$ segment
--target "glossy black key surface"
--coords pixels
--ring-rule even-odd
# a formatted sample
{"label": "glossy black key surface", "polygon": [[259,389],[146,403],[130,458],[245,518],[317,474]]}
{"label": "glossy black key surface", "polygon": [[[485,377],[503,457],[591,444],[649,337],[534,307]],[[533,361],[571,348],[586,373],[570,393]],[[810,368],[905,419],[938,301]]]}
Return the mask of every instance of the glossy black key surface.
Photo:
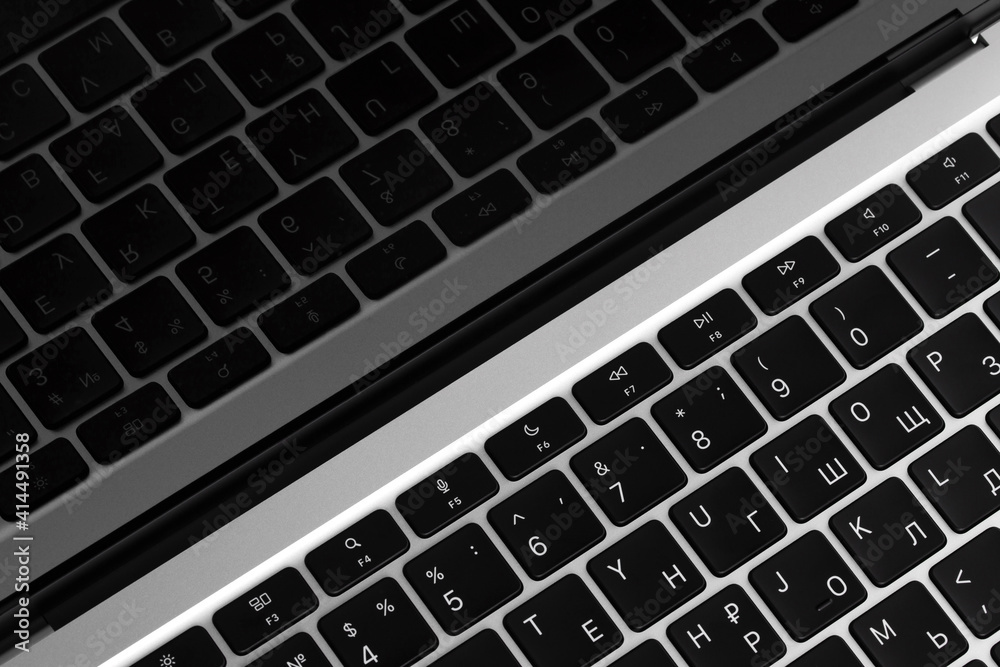
{"label": "glossy black key surface", "polygon": [[517,165],[534,187],[543,194],[553,194],[588,173],[613,156],[616,151],[615,144],[591,118],[583,118],[554,135],[544,142],[528,151],[518,158]]}
{"label": "glossy black key surface", "polygon": [[834,504],[862,485],[868,479],[864,469],[822,417],[811,415],[752,454],[751,462],[755,470],[793,518],[800,523],[806,522]]}
{"label": "glossy black key surface", "polygon": [[488,82],[480,82],[426,115],[420,119],[420,127],[455,170],[462,176],[472,177],[531,140],[531,133],[498,92]]}
{"label": "glossy black key surface", "polygon": [[27,342],[27,336],[3,304],[0,304],[0,359],[5,358],[18,349],[24,346]]}
{"label": "glossy black key surface", "polygon": [[436,207],[431,216],[453,244],[461,246],[469,245],[493,229],[517,216],[532,205],[533,198],[512,173],[503,168],[485,177],[472,186]]}
{"label": "glossy black key surface", "polygon": [[751,583],[794,639],[800,642],[806,641],[864,602],[868,596],[864,586],[852,572],[827,539],[819,531],[811,531],[751,571],[748,577]]}
{"label": "glossy black key surface", "polygon": [[213,616],[213,624],[233,651],[239,655],[245,655],[310,613],[318,606],[318,599],[302,576],[295,568],[288,567],[272,575],[217,611]]}
{"label": "glossy black key surface", "polygon": [[178,61],[214,38],[228,31],[231,26],[229,19],[213,0],[197,0],[182,2],[175,0],[132,0],[121,7],[120,14],[125,23],[155,59],[162,64],[169,65]]}
{"label": "glossy black key surface", "polygon": [[418,13],[423,13],[442,3],[444,0],[400,0],[401,3],[411,11]]}
{"label": "glossy black key surface", "polygon": [[766,667],[780,660],[787,652],[786,646],[742,588],[735,584],[727,587],[667,627],[667,635],[691,667]]}
{"label": "glossy black key surface", "polygon": [[499,469],[508,479],[515,480],[520,479],[586,436],[587,428],[564,398],[557,397],[549,400],[530,412],[523,418],[501,430],[486,440],[485,449]]}
{"label": "glossy black key surface", "polygon": [[898,185],[890,184],[863,200],[856,206],[833,219],[825,228],[826,234],[848,261],[856,262],[871,254],[920,222],[922,214],[907,194]]}
{"label": "glossy black key surface", "polygon": [[29,438],[29,442],[34,444],[37,439],[37,433],[35,429],[5,390],[0,387],[0,430],[0,434],[4,439],[0,444],[0,460],[5,460],[14,454],[15,446],[15,439],[18,434],[26,434]]}
{"label": "glossy black key surface", "polygon": [[706,581],[660,521],[650,521],[589,561],[588,571],[629,628],[636,631],[642,631],[681,606],[704,590]]}
{"label": "glossy black key surface", "polygon": [[92,319],[94,327],[129,373],[137,377],[143,377],[173,359],[205,338],[207,329],[168,278],[159,275],[118,299],[97,312]]}
{"label": "glossy black key surface", "polygon": [[[72,0],[57,5],[58,9],[54,11],[50,5],[46,12],[37,0],[7,0],[0,9],[0,33],[10,37],[0,40],[0,65],[6,64],[22,53],[26,53],[46,42],[70,26],[79,24],[82,19],[94,13],[99,9],[112,4],[111,0]],[[38,20],[40,8],[45,19]]]}
{"label": "glossy black key surface", "polygon": [[[0,473],[0,482],[9,490],[0,497],[0,517],[8,521],[14,521],[17,516],[16,511],[29,509],[34,511],[84,480],[89,474],[88,465],[67,439],[60,438],[41,448],[31,447],[29,465],[19,468],[28,472],[28,479],[21,479],[16,476],[16,470],[24,463],[18,463]],[[24,492],[26,497],[19,497]]]}
{"label": "glossy black key surface", "polygon": [[851,633],[877,667],[910,667],[914,665],[931,664],[942,667],[952,663],[967,651],[970,645],[921,583],[911,582],[860,616],[850,624]]}
{"label": "glossy black key surface", "polygon": [[601,108],[601,114],[605,121],[622,140],[629,143],[638,141],[694,105],[697,100],[697,95],[691,87],[674,69],[666,68],[654,74],[623,94],[615,98]]}
{"label": "glossy black key surface", "polygon": [[291,9],[324,50],[334,59],[340,61],[349,60],[401,26],[404,21],[396,4],[391,0],[358,0],[332,3],[325,0],[295,0]]}
{"label": "glossy black key surface", "polygon": [[150,68],[110,17],[101,17],[39,54],[39,62],[74,106],[83,111],[91,110],[140,82],[150,74]]}
{"label": "glossy black key surface", "polygon": [[366,134],[376,136],[433,101],[437,96],[436,90],[399,45],[392,41],[342,68],[327,80],[326,85],[340,103]]}
{"label": "glossy black key surface", "polygon": [[610,667],[677,667],[660,643],[654,640],[647,640],[620,659],[612,663]]}
{"label": "glossy black key surface", "polygon": [[159,189],[154,184],[145,184],[113,203],[104,207],[82,223],[82,230],[86,238],[117,277],[125,282],[135,282],[194,244],[195,236]]}
{"label": "glossy black key surface", "polygon": [[734,290],[727,288],[716,294],[660,330],[658,338],[679,366],[685,369],[693,368],[747,333],[757,327],[757,318]]}
{"label": "glossy black key surface", "polygon": [[48,148],[63,170],[90,201],[100,202],[121,191],[161,165],[163,161],[162,156],[123,107],[115,105],[53,141]]}
{"label": "glossy black key surface", "polygon": [[358,139],[317,89],[308,89],[285,102],[280,106],[250,123],[246,127],[248,137],[268,162],[286,182],[297,183],[316,172],[334,160],[358,146]]}
{"label": "glossy black key surface", "polygon": [[997,557],[1000,552],[1000,528],[990,527],[929,570],[931,578],[976,637],[983,639],[995,634],[1000,628],[1000,569],[996,568]]}
{"label": "glossy black key surface", "polygon": [[559,35],[499,71],[496,76],[504,88],[535,123],[542,129],[551,129],[607,94],[609,90],[608,85],[567,37]]}
{"label": "glossy black key surface", "polygon": [[339,172],[343,179],[377,221],[384,226],[393,225],[450,189],[453,184],[450,177],[431,154],[426,146],[409,130],[400,130],[341,166]]}
{"label": "glossy black key surface", "polygon": [[111,464],[156,438],[180,422],[181,411],[172,398],[158,383],[152,382],[117,400],[81,424],[75,432],[83,445],[96,461],[103,464]]}
{"label": "glossy black key surface", "polygon": [[488,516],[490,522],[508,548],[532,579],[542,580],[603,539],[606,533],[600,522],[588,507],[562,472],[550,471],[490,510]]}
{"label": "glossy black key surface", "polygon": [[626,82],[636,77],[684,46],[685,39],[654,4],[652,0],[618,0],[577,23],[573,29],[576,35],[617,81]]}
{"label": "glossy black key surface", "polygon": [[345,667],[365,667],[376,664],[380,667],[408,667],[437,648],[438,641],[434,633],[397,583],[391,579],[383,579],[319,620],[319,630]]}
{"label": "glossy black key surface", "polygon": [[518,577],[511,569],[481,527],[474,523],[463,527],[408,563],[403,570],[406,577],[442,628],[449,634],[455,636],[465,631],[520,593],[523,587]]}
{"label": "glossy black key surface", "polygon": [[792,42],[798,41],[815,31],[858,4],[858,0],[836,0],[820,3],[812,2],[808,0],[777,0],[763,9],[763,15],[783,39]]}
{"label": "glossy black key surface", "polygon": [[573,0],[569,3],[558,0],[488,0],[494,9],[522,40],[532,42],[551,32],[565,23],[571,21],[591,7],[591,0]]}
{"label": "glossy black key surface", "polygon": [[698,0],[663,0],[664,3],[692,34],[699,35],[717,30],[735,17],[757,4],[758,0],[728,0],[705,2]]}
{"label": "glossy black key surface", "polygon": [[738,24],[716,37],[700,48],[686,55],[682,61],[684,67],[700,86],[709,92],[717,92],[754,69],[778,53],[778,45],[755,20],[749,19]]}
{"label": "glossy black key surface", "polygon": [[995,184],[965,204],[962,210],[964,214],[974,226],[977,231],[987,242],[996,253],[1000,247],[1000,184]]}
{"label": "glossy black key surface", "polygon": [[242,118],[245,110],[210,67],[202,59],[195,59],[182,65],[131,96],[132,105],[166,147],[174,154],[181,155]]}
{"label": "glossy black key surface", "polygon": [[362,252],[347,262],[346,271],[365,295],[372,299],[382,298],[421,274],[444,259],[446,255],[445,247],[422,221],[417,221],[403,227],[374,246]]}
{"label": "glossy black key surface", "polygon": [[164,183],[178,199],[199,227],[208,232],[217,232],[254,208],[277,195],[277,187],[242,141],[231,136],[222,139],[163,174]]}
{"label": "glossy black key surface", "polygon": [[476,0],[459,0],[441,11],[426,19],[406,33],[406,41],[440,81],[450,88],[456,88],[514,52],[513,42]]}
{"label": "glossy black key surface", "polygon": [[831,402],[830,411],[872,465],[880,471],[887,468],[937,435],[944,429],[945,423],[933,406],[898,364],[889,364],[864,380]]}
{"label": "glossy black key surface", "polygon": [[285,667],[298,664],[304,667],[330,667],[330,663],[326,658],[312,637],[308,634],[302,632],[291,637],[266,653],[260,658],[250,663],[248,667]]}
{"label": "glossy black key surface", "polygon": [[281,0],[225,0],[225,2],[239,18],[246,19],[253,18],[276,4]]}
{"label": "glossy black key surface", "polygon": [[555,583],[504,617],[504,625],[534,667],[588,667],[610,653],[623,643],[624,636],[577,575],[570,575]]}
{"label": "glossy black key surface", "polygon": [[775,418],[782,420],[789,418],[844,382],[847,374],[817,336],[799,316],[791,316],[733,354],[732,362]]}
{"label": "glossy black key surface", "polygon": [[195,663],[204,667],[225,667],[226,659],[207,631],[199,625],[185,631],[136,663],[131,667],[163,667],[161,661],[164,655],[170,655],[175,659],[177,665],[182,665],[186,662]]}
{"label": "glossy black key surface", "polygon": [[25,62],[12,68],[0,76],[0,114],[4,119],[0,127],[0,159],[8,160],[15,154],[68,122],[69,117],[63,107],[31,66]]}
{"label": "glossy black key surface", "polygon": [[1000,452],[978,427],[970,425],[950,437],[911,464],[908,469],[912,478],[916,480],[922,491],[948,523],[956,532],[963,533],[973,528],[1000,509]]}
{"label": "glossy black key surface", "polygon": [[878,267],[869,265],[810,304],[810,312],[855,368],[865,368],[919,333],[924,326],[920,317]]}
{"label": "glossy black key surface", "polygon": [[876,586],[885,587],[945,546],[947,539],[918,501],[899,478],[892,476],[830,518],[830,527]]}
{"label": "glossy black key surface", "polygon": [[783,537],[788,532],[782,520],[743,470],[732,468],[718,476],[670,508],[671,518],[716,576],[724,576],[750,560]]}
{"label": "glossy black key surface", "polygon": [[397,510],[418,536],[426,538],[433,535],[497,494],[499,490],[498,483],[477,455],[469,453],[458,458],[398,496],[395,503]]}
{"label": "glossy black key surface", "polygon": [[222,339],[206,347],[169,371],[168,378],[171,384],[189,406],[196,408],[204,407],[231,391],[268,367],[271,361],[269,354],[249,329],[239,327]]}
{"label": "glossy black key surface", "polygon": [[906,180],[924,202],[931,208],[937,210],[969,191],[995,173],[1000,169],[1000,159],[979,134],[971,133],[959,139],[946,148],[907,173]]}
{"label": "glossy black key surface", "polygon": [[289,288],[290,279],[250,227],[239,227],[181,262],[176,267],[177,275],[213,320],[220,325],[232,323],[240,316],[275,298]]}
{"label": "glossy black key surface", "polygon": [[386,510],[376,510],[347,529],[307,554],[304,563],[326,593],[333,596],[340,595],[376,572],[406,552],[409,547],[409,541]]}
{"label": "glossy black key surface", "polygon": [[743,286],[762,310],[769,315],[775,315],[824,284],[840,273],[840,266],[833,256],[817,238],[809,236],[796,243],[747,275],[743,280]]}
{"label": "glossy black key surface", "polygon": [[953,416],[959,417],[964,416],[1000,393],[1000,343],[976,315],[968,312],[909,351],[907,359]]}
{"label": "glossy black key surface", "polygon": [[430,667],[467,667],[472,664],[481,667],[519,667],[519,664],[498,634],[492,630],[484,630],[448,653],[442,658],[432,663]]}
{"label": "glossy black key surface", "polygon": [[658,352],[649,343],[640,343],[619,355],[576,383],[573,388],[573,394],[591,418],[598,424],[606,424],[671,381],[672,373]]}
{"label": "glossy black key surface", "polygon": [[844,639],[838,636],[831,636],[816,646],[794,662],[790,663],[789,667],[863,667],[857,657],[848,646]]}
{"label": "glossy black key surface", "polygon": [[278,350],[287,354],[296,351],[342,323],[359,310],[360,303],[340,277],[331,273],[324,275],[297,291],[291,296],[259,315],[258,325],[270,341]]}
{"label": "glossy black key surface", "polygon": [[80,210],[80,206],[44,159],[39,154],[31,154],[0,172],[0,209],[4,212],[0,222],[0,247],[10,252],[16,251],[76,216]]}
{"label": "glossy black key surface", "polygon": [[112,294],[111,284],[83,248],[76,238],[68,234],[63,234],[38,247],[0,271],[0,284],[28,322],[37,332],[46,333],[74,317],[108,299]]}

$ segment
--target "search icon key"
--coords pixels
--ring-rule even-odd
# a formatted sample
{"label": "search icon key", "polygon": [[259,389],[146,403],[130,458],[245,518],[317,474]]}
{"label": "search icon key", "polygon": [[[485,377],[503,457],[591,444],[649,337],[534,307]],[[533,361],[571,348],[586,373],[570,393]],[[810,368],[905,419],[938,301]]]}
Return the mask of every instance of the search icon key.
{"label": "search icon key", "polygon": [[362,546],[355,538],[350,537],[345,540],[345,547],[350,550],[358,548]]}

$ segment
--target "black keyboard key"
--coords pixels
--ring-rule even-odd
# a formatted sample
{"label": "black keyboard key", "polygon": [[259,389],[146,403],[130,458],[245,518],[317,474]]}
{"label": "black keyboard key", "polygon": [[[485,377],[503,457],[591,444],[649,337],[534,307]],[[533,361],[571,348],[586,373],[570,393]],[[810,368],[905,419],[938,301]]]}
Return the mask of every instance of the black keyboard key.
{"label": "black keyboard key", "polygon": [[202,59],[195,59],[184,64],[134,94],[131,98],[132,105],[170,152],[179,155],[183,154],[212,136],[243,118],[244,112],[243,108],[210,67]]}
{"label": "black keyboard key", "polygon": [[23,346],[27,343],[27,337],[24,332],[4,306],[0,303],[0,359],[4,358]]}
{"label": "black keyboard key", "polygon": [[757,319],[738,294],[733,290],[728,288],[721,291],[662,329],[657,337],[674,360],[684,369],[692,369],[743,336],[757,326]]}
{"label": "black keyboard key", "polygon": [[131,667],[162,667],[162,658],[167,655],[172,656],[178,666],[187,663],[195,663],[203,667],[225,667],[226,659],[207,631],[199,625],[189,629],[165,644],[136,663]]}
{"label": "black keyboard key", "polygon": [[291,637],[266,653],[260,658],[251,663],[247,667],[283,667],[299,665],[303,667],[331,667],[331,663],[326,658],[312,637],[304,632]]}
{"label": "black keyboard key", "polygon": [[459,0],[406,32],[406,40],[420,58],[446,87],[455,88],[476,76],[514,52],[514,44],[506,34],[475,0]]}
{"label": "black keyboard key", "polygon": [[390,563],[408,550],[409,541],[386,510],[376,510],[305,556],[305,564],[327,594],[334,596],[340,595]]}
{"label": "black keyboard key", "polygon": [[7,0],[0,11],[0,33],[6,36],[0,43],[0,65],[6,64],[20,54],[28,52],[50,39],[70,26],[79,24],[82,19],[94,13],[101,8],[112,4],[111,0],[73,0],[54,5],[41,4],[38,0]]}
{"label": "black keyboard key", "polygon": [[781,539],[788,532],[782,520],[742,469],[733,468],[723,473],[670,508],[671,518],[716,576],[725,576]]}
{"label": "black keyboard key", "polygon": [[710,32],[714,32],[745,11],[756,5],[759,0],[727,0],[707,2],[700,0],[664,0],[664,4],[671,10],[692,34],[699,36]]}
{"label": "black keyboard key", "polygon": [[119,391],[124,383],[87,332],[80,328],[71,328],[12,363],[7,369],[8,379],[45,427],[58,428]]}
{"label": "black keyboard key", "polygon": [[519,664],[496,632],[492,630],[484,630],[475,636],[433,663],[430,667],[466,667],[471,664],[480,667],[519,667]]}
{"label": "black keyboard key", "polygon": [[693,378],[652,407],[652,415],[696,472],[707,472],[765,434],[767,427],[766,423],[725,370],[717,365]]}
{"label": "black keyboard key", "polygon": [[623,657],[611,664],[611,667],[677,667],[659,641],[650,639],[644,642]]}
{"label": "black keyboard key", "polygon": [[289,354],[301,348],[348,319],[360,309],[360,303],[339,276],[331,273],[320,277],[280,303],[264,312],[258,318],[258,325],[271,342],[280,351]]}
{"label": "black keyboard key", "polygon": [[809,294],[839,274],[840,267],[836,259],[816,237],[808,236],[748,274],[743,280],[743,286],[761,309],[768,315],[775,315]]}
{"label": "black keyboard key", "polygon": [[316,89],[309,89],[293,97],[277,108],[247,125],[247,134],[253,144],[286,182],[298,183],[339,157],[354,149],[358,144],[357,138],[322,95]]}
{"label": "black keyboard key", "polygon": [[811,531],[750,572],[749,580],[792,637],[799,642],[808,640],[865,601],[868,595],[864,587],[826,538],[819,531]]}
{"label": "black keyboard key", "polygon": [[778,45],[756,21],[751,19],[742,22],[716,37],[703,46],[685,56],[682,61],[684,67],[700,86],[709,92],[717,92],[754,69],[774,56],[778,51]]}
{"label": "black keyboard key", "polygon": [[565,400],[558,397],[550,400],[531,411],[522,419],[506,427],[486,440],[485,449],[499,469],[508,479],[515,480],[520,479],[557,455],[586,437],[587,430],[584,424]]}
{"label": "black keyboard key", "polygon": [[659,521],[650,521],[588,562],[588,571],[630,629],[638,632],[644,630],[701,593],[706,587],[705,580],[664,526]]}
{"label": "black keyboard key", "polygon": [[869,265],[815,301],[810,306],[810,312],[853,366],[858,369],[867,367],[919,333],[924,327],[922,320],[880,269]]}
{"label": "black keyboard key", "polygon": [[0,444],[0,460],[5,460],[14,454],[15,444],[15,439],[18,434],[28,434],[29,442],[34,443],[37,439],[37,433],[35,429],[9,395],[1,386],[0,388],[0,430],[0,434],[4,439]]}
{"label": "black keyboard key", "polygon": [[1000,344],[978,317],[970,313],[962,316],[915,347],[908,353],[907,358],[951,414],[957,417],[964,416],[1000,393]]}
{"label": "black keyboard key", "polygon": [[996,568],[997,556],[1000,552],[1000,529],[991,527],[930,569],[930,577],[942,592],[976,637],[984,639],[1000,630],[1000,569]]}
{"label": "black keyboard key", "polygon": [[500,169],[479,181],[474,185],[433,209],[432,217],[452,243],[461,246],[468,246],[495,228],[520,214],[532,204],[532,197],[512,173],[505,169]]}
{"label": "black keyboard key", "polygon": [[574,31],[577,36],[617,81],[623,82],[629,81],[685,46],[685,39],[650,0],[617,0],[576,24]]}
{"label": "black keyboard key", "polygon": [[790,663],[789,667],[864,667],[855,654],[848,646],[844,639],[838,636],[831,636],[818,644],[796,661]]}
{"label": "black keyboard key", "polygon": [[532,134],[497,91],[488,82],[480,82],[420,119],[420,127],[455,170],[462,176],[471,177],[530,141]]}
{"label": "black keyboard key", "polygon": [[1000,184],[995,184],[965,204],[962,211],[980,234],[995,252],[1000,250],[1000,213]]}
{"label": "black keyboard key", "polygon": [[899,366],[893,363],[884,367],[830,403],[830,411],[872,465],[879,470],[886,469],[943,431],[945,424],[932,405]]}
{"label": "black keyboard key", "polygon": [[447,250],[422,221],[416,221],[402,228],[347,262],[346,270],[365,295],[372,299],[382,298],[421,274],[445,258]]}
{"label": "black keyboard key", "polygon": [[204,407],[236,388],[268,367],[271,361],[270,356],[251,331],[243,327],[239,327],[222,339],[210,345],[170,370],[168,374],[169,381],[188,405],[194,408]]}
{"label": "black keyboard key", "polygon": [[111,284],[97,267],[76,238],[67,233],[54,238],[0,271],[0,284],[33,328],[42,333],[46,333],[109,298],[112,292]]}
{"label": "black keyboard key", "polygon": [[931,208],[937,210],[966,193],[1000,170],[1000,159],[979,134],[971,133],[959,139],[946,148],[907,173],[906,180],[924,202]]}
{"label": "black keyboard key", "polygon": [[39,62],[74,106],[83,111],[91,110],[140,82],[150,74],[150,68],[114,22],[106,17],[102,17],[59,42],[39,55]]}
{"label": "black keyboard key", "polygon": [[782,322],[733,354],[732,362],[774,417],[781,420],[788,419],[845,381],[846,373],[801,317],[793,316]]}
{"label": "black keyboard key", "polygon": [[401,26],[403,18],[393,0],[355,0],[351,2],[329,2],[325,0],[296,0],[292,5],[292,10],[316,40],[333,59],[340,61],[349,60]]}
{"label": "black keyboard key", "polygon": [[608,423],[670,382],[673,375],[658,352],[649,343],[640,343],[608,362],[574,385],[573,394],[591,418],[598,424]]}
{"label": "black keyboard key", "polygon": [[97,462],[107,465],[112,464],[161,435],[180,422],[182,412],[167,392],[158,383],[152,382],[114,402],[80,425],[76,432],[82,444]]}
{"label": "black keyboard key", "polygon": [[403,571],[408,580],[442,628],[450,635],[458,635],[518,595],[523,589],[522,584],[480,526],[471,523],[458,530],[407,564]]}
{"label": "black keyboard key", "polygon": [[591,0],[573,0],[569,3],[558,0],[488,0],[494,9],[522,40],[533,42],[567,22],[571,21],[592,6]]}
{"label": "black keyboard key", "polygon": [[395,503],[396,509],[419,537],[429,538],[497,494],[500,486],[478,456],[470,453],[453,461],[398,496]]}
{"label": "black keyboard key", "polygon": [[0,210],[4,211],[0,222],[0,247],[10,252],[16,251],[70,220],[80,212],[80,206],[44,159],[39,154],[31,154],[0,172]]}
{"label": "black keyboard key", "polygon": [[755,605],[740,586],[733,584],[724,589],[686,614],[667,628],[667,635],[691,667],[767,667],[781,659],[787,652],[786,646]]}
{"label": "black keyboard key", "polygon": [[207,329],[168,278],[159,275],[100,310],[92,319],[94,327],[129,373],[137,377],[145,376],[192,347],[207,336]]}
{"label": "black keyboard key", "polygon": [[[20,463],[0,473],[0,481],[9,491],[0,497],[0,517],[8,521],[14,521],[17,517],[17,510],[36,510],[85,479],[89,473],[89,468],[84,460],[67,439],[59,438],[47,445],[36,450],[32,447],[29,466]],[[16,470],[24,470],[28,471],[28,478],[24,481],[16,476]]]}
{"label": "black keyboard key", "polygon": [[151,55],[161,64],[168,65],[177,62],[214,38],[228,31],[232,24],[213,0],[197,0],[185,2],[174,0],[131,0],[120,8],[121,17]]}
{"label": "black keyboard key", "polygon": [[118,278],[131,283],[145,276],[194,244],[195,236],[155,184],[145,184],[112,204],[106,206],[82,223],[82,230],[87,239]]}
{"label": "black keyboard key", "polygon": [[891,477],[830,518],[830,527],[873,582],[882,588],[891,583],[945,546],[946,537],[901,480],[896,477]]}
{"label": "black keyboard key", "polygon": [[777,0],[763,9],[763,15],[784,40],[796,42],[817,30],[848,10],[857,5],[858,0],[836,0],[820,3],[809,0]]}
{"label": "black keyboard key", "polygon": [[342,178],[380,224],[388,226],[396,223],[450,189],[453,183],[450,177],[411,130],[401,130],[344,164],[339,170]]}
{"label": "black keyboard key", "polygon": [[588,667],[610,653],[623,643],[624,636],[577,575],[568,575],[504,617],[504,625],[534,667]]}
{"label": "black keyboard key", "polygon": [[281,0],[225,0],[225,2],[239,18],[246,19],[253,18],[276,4]]}
{"label": "black keyboard key", "polygon": [[551,195],[596,168],[615,154],[617,147],[591,118],[583,118],[522,155],[517,161],[518,166],[534,187],[541,193]]}
{"label": "black keyboard key", "polygon": [[500,82],[532,120],[542,129],[551,129],[607,94],[609,90],[608,85],[567,37],[557,36],[499,71],[496,76]]}
{"label": "black keyboard key", "polygon": [[160,166],[163,162],[162,156],[123,107],[115,105],[53,141],[48,149],[87,199],[93,202],[101,202],[132,184]]}
{"label": "black keyboard key", "polygon": [[654,74],[623,94],[615,98],[601,109],[601,115],[616,134],[624,141],[630,143],[636,142],[678,116],[697,102],[697,95],[691,87],[674,69],[666,68]]}
{"label": "black keyboard key", "polygon": [[909,465],[909,473],[918,484],[925,495],[956,532],[962,533],[966,532],[1000,510],[1000,453],[977,426],[967,426]]}
{"label": "black keyboard key", "polygon": [[599,520],[590,510],[562,472],[551,470],[489,511],[489,521],[514,556],[532,579],[542,580],[603,539],[606,533]]}
{"label": "black keyboard key", "polygon": [[864,484],[867,478],[864,469],[823,419],[812,414],[751,455],[751,463],[756,471],[796,522],[804,523],[830,507]]}
{"label": "black keyboard key", "polygon": [[380,667],[408,667],[437,648],[438,641],[434,633],[397,583],[391,579],[384,579],[320,619],[319,630],[345,667],[365,667],[376,664]]}
{"label": "black keyboard key", "polygon": [[365,133],[371,136],[376,136],[433,101],[438,96],[435,89],[398,44],[390,42],[341,69],[326,81],[327,87]]}
{"label": "black keyboard key", "polygon": [[303,577],[296,569],[289,567],[279,571],[223,607],[213,615],[213,624],[233,651],[239,655],[245,655],[309,614],[318,606],[318,600]]}
{"label": "black keyboard key", "polygon": [[826,234],[848,261],[856,262],[866,257],[896,238],[920,222],[922,214],[907,194],[898,185],[890,184],[863,200],[856,206],[833,219],[825,228]]}
{"label": "black keyboard key", "polygon": [[7,160],[21,150],[68,122],[69,117],[63,107],[30,65],[23,63],[0,75],[0,115],[4,120],[0,122],[0,159]]}
{"label": "black keyboard key", "polygon": [[969,650],[968,642],[920,582],[911,582],[860,616],[850,624],[850,631],[877,667],[908,667],[931,664],[942,667],[952,663]]}

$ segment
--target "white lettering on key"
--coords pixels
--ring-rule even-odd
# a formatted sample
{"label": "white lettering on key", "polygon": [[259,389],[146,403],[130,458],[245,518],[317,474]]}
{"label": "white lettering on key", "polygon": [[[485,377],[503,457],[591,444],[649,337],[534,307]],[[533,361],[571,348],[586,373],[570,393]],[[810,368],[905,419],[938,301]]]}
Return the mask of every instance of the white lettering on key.
{"label": "white lettering on key", "polygon": [[[839,460],[839,458],[834,458],[833,463],[827,463],[826,466],[818,469],[819,473],[827,484],[831,486],[848,476],[845,466]],[[839,467],[839,471],[834,469],[834,463]],[[830,472],[829,478],[826,471]]]}
{"label": "white lettering on key", "polygon": [[623,581],[627,580],[626,574],[624,575],[622,566],[620,557],[616,562],[616,566],[607,565],[606,568],[616,573],[620,576]]}
{"label": "white lettering on key", "polygon": [[926,356],[926,360],[933,366],[935,371],[939,373],[940,371],[940,365],[943,360],[943,355],[937,351],[933,351]]}
{"label": "white lettering on key", "polygon": [[941,649],[945,647],[949,642],[948,637],[942,633],[933,634],[927,631],[927,636],[929,637],[936,648]]}
{"label": "white lettering on key", "polygon": [[695,644],[696,648],[700,650],[702,648],[698,638],[704,638],[708,644],[712,642],[711,638],[704,629],[700,623],[697,627],[700,632],[696,635],[692,634],[689,630],[687,633],[692,642]]}
{"label": "white lettering on key", "polygon": [[879,646],[883,646],[891,637],[897,637],[896,633],[890,625],[887,619],[883,619],[883,629],[881,633],[874,628],[869,629],[879,642]]}
{"label": "white lettering on key", "polygon": [[[930,425],[931,423],[927,418],[922,415],[916,406],[910,406],[915,415],[910,414],[909,410],[904,411],[903,415],[896,416],[897,421],[908,435],[923,425]],[[904,416],[908,422],[904,422]]]}
{"label": "white lettering on key", "polygon": [[914,529],[919,532],[924,539],[927,539],[927,536],[923,529],[914,521],[909,524],[905,527],[907,532],[910,536],[913,541],[913,546],[917,546],[918,541],[912,529]]}
{"label": "white lettering on key", "polygon": [[583,623],[581,627],[593,643],[596,643],[605,636],[599,633],[599,629],[595,627],[593,619],[591,619]]}
{"label": "white lettering on key", "polygon": [[534,614],[525,620],[521,624],[530,624],[539,636],[543,636],[543,633],[535,622],[537,615],[538,614]]}
{"label": "white lettering on key", "polygon": [[708,512],[702,504],[699,508],[704,515],[705,519],[705,523],[703,523],[695,516],[694,512],[689,512],[689,514],[697,526],[701,528],[707,528],[711,524],[712,520]]}
{"label": "white lettering on key", "polygon": [[754,654],[758,653],[756,646],[760,643],[761,639],[760,634],[754,631],[752,631],[743,636],[744,639]]}
{"label": "white lettering on key", "polygon": [[[992,495],[995,497],[1000,493],[1000,474],[995,467],[984,474],[984,478],[990,485]],[[992,474],[993,479],[989,478]]]}
{"label": "white lettering on key", "polygon": [[673,580],[679,578],[686,583],[687,579],[680,570],[678,565],[674,563],[674,576],[668,575],[666,571],[661,571],[661,574],[672,589],[676,590],[677,586],[674,585]]}
{"label": "white lettering on key", "polygon": [[866,529],[861,526],[861,518],[859,515],[855,523],[849,523],[850,528],[855,532],[856,536],[859,540],[863,539],[862,533],[872,534],[872,531]]}

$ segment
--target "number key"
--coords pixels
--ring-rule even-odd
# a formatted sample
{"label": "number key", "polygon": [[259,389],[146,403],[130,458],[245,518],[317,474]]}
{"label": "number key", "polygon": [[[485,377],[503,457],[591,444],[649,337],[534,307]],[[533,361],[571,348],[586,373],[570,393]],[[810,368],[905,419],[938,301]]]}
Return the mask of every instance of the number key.
{"label": "number key", "polygon": [[574,32],[617,81],[624,82],[629,81],[684,46],[685,40],[651,0],[617,0],[576,25]]}

